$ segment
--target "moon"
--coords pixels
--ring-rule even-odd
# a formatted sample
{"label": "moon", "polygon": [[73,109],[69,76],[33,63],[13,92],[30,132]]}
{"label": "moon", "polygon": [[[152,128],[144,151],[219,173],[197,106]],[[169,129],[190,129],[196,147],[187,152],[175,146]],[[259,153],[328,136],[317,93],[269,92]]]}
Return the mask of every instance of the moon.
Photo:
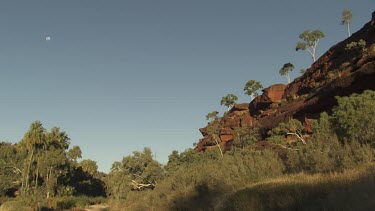
{"label": "moon", "polygon": [[50,41],[51,39],[50,35],[49,37],[48,35],[45,39],[46,41]]}

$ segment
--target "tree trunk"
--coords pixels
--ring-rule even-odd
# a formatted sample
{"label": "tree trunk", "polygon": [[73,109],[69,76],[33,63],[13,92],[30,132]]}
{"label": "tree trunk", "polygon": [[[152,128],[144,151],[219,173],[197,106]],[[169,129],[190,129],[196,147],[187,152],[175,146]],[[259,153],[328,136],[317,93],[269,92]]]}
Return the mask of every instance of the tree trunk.
{"label": "tree trunk", "polygon": [[35,193],[37,191],[38,185],[39,170],[39,158],[38,156],[37,165],[36,173],[35,180]]}
{"label": "tree trunk", "polygon": [[29,179],[31,164],[33,159],[34,149],[32,149],[29,162],[28,165],[26,173],[25,186],[25,190],[28,191],[29,187]]}
{"label": "tree trunk", "polygon": [[348,37],[352,36],[351,35],[350,27],[350,23],[348,22],[347,26],[348,30]]}
{"label": "tree trunk", "polygon": [[217,140],[215,135],[214,133],[213,137],[216,142],[217,145],[220,151],[221,157],[223,157],[223,153],[218,141]]}

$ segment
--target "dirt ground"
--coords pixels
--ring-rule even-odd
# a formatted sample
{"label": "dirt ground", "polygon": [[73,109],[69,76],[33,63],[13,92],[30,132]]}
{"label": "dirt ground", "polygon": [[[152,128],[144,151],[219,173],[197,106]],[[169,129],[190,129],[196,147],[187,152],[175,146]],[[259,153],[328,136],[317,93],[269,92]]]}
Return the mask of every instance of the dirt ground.
{"label": "dirt ground", "polygon": [[93,205],[88,208],[84,209],[87,211],[103,211],[108,210],[108,205],[103,205],[99,204],[97,205]]}

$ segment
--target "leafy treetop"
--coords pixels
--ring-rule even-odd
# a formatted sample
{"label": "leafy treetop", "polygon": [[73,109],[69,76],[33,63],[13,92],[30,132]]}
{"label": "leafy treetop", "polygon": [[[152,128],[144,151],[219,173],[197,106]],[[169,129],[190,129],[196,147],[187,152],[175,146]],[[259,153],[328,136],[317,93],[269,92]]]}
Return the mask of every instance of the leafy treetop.
{"label": "leafy treetop", "polygon": [[303,40],[303,42],[298,42],[296,46],[296,51],[301,50],[306,50],[311,56],[314,62],[316,61],[316,48],[320,40],[321,39],[325,37],[324,33],[322,31],[318,30],[311,31],[309,30],[305,30],[304,32],[299,35],[299,38]]}
{"label": "leafy treetop", "polygon": [[294,65],[290,63],[285,63],[287,64],[284,64],[282,68],[279,71],[279,73],[281,76],[285,76],[287,79],[289,84],[291,81],[290,76],[289,72],[290,72],[294,69]]}
{"label": "leafy treetop", "polygon": [[245,94],[246,94],[253,97],[254,98],[258,96],[258,95],[257,91],[263,88],[263,87],[259,81],[251,80],[249,80],[246,84],[244,88]]}
{"label": "leafy treetop", "polygon": [[223,97],[222,98],[220,105],[221,103],[221,105],[225,105],[228,109],[228,110],[235,104],[238,99],[239,98],[235,95],[233,94],[229,94]]}

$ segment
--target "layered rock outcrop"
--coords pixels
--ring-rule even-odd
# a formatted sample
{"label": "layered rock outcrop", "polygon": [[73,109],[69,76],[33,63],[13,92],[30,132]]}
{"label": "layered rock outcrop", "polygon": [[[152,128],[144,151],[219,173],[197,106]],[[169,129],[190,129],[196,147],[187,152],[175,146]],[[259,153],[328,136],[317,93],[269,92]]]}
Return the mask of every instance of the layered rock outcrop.
{"label": "layered rock outcrop", "polygon": [[[278,84],[273,85],[263,90],[261,95],[257,97],[249,103],[240,104],[236,105],[219,120],[215,122],[219,128],[220,145],[228,149],[234,139],[234,130],[239,127],[243,126],[252,127],[255,123],[264,131],[271,129],[283,121],[287,121],[292,118],[300,120],[308,131],[311,131],[311,120],[318,117],[320,113],[325,111],[330,112],[333,106],[337,104],[335,96],[347,96],[353,93],[360,93],[368,89],[375,90],[375,11],[372,15],[372,20],[368,23],[360,30],[345,40],[333,46],[314,63],[307,70],[305,74],[297,78],[288,85]],[[205,127],[200,129],[203,137],[198,144],[195,151],[201,151],[213,146]],[[366,43],[365,49],[346,49],[347,44],[363,39]]]}

